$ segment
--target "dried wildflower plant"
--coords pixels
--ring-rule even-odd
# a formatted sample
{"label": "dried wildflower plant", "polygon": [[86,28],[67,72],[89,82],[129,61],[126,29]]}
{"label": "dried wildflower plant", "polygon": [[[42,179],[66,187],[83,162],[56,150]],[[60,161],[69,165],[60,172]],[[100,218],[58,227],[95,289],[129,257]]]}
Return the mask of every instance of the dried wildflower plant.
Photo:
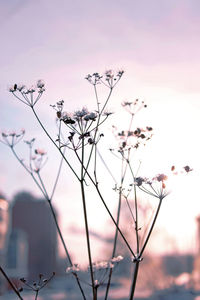
{"label": "dried wildflower plant", "polygon": [[[116,256],[118,257],[114,257],[107,261],[93,262],[92,265],[92,270],[94,279],[95,297],[97,297],[97,292],[99,287],[103,286],[107,283],[109,276],[110,271],[117,267],[119,263],[124,259],[121,255]],[[73,266],[67,268],[66,271],[67,274],[77,275],[78,277],[79,273],[81,273],[79,277],[80,281],[84,283],[89,286],[91,286],[90,282],[87,278],[87,273],[91,272],[90,266],[87,267],[87,270],[81,268],[78,264],[74,264]]]}
{"label": "dried wildflower plant", "polygon": [[[44,276],[43,274],[39,274],[39,278],[38,281],[34,281],[33,283],[29,283],[26,278],[20,278],[20,280],[26,288],[27,289],[32,290],[35,294],[35,300],[37,300],[40,290],[44,288],[53,278],[55,276],[55,272],[53,272],[51,276],[48,278],[44,278]],[[20,293],[22,293],[24,289],[23,287],[22,287],[18,289]]]}
{"label": "dried wildflower plant", "polygon": [[[30,108],[42,129],[60,154],[61,159],[53,187],[51,192],[47,191],[41,172],[47,161],[47,151],[35,146],[35,138],[24,141],[29,150],[28,161],[19,158],[15,147],[24,137],[25,131],[23,130],[18,134],[14,132],[9,133],[3,132],[0,141],[9,147],[14,155],[34,181],[49,205],[53,218],[67,258],[67,266],[66,273],[72,275],[75,279],[82,299],[88,299],[83,284],[90,286],[93,300],[98,299],[97,291],[100,286],[106,287],[104,300],[108,299],[111,285],[113,270],[123,258],[117,251],[117,246],[120,236],[132,259],[134,267],[131,279],[129,300],[133,300],[136,285],[139,267],[143,259],[143,255],[157,219],[163,199],[169,194],[166,187],[167,175],[159,174],[150,179],[138,176],[139,168],[135,171],[134,153],[149,142],[153,135],[153,129],[149,124],[145,127],[133,127],[134,115],[147,107],[145,103],[137,99],[133,101],[123,101],[122,106],[127,112],[130,118],[128,129],[119,130],[113,125],[113,133],[118,144],[116,148],[109,149],[117,161],[115,168],[119,162],[120,172],[120,177],[116,179],[112,171],[99,152],[98,145],[104,136],[101,125],[113,114],[106,108],[114,89],[125,72],[121,70],[116,73],[108,69],[104,74],[95,73],[86,75],[86,80],[90,83],[94,90],[96,109],[90,110],[84,106],[74,112],[65,111],[65,104],[63,99],[50,106],[56,113],[57,127],[57,138],[53,138],[43,124],[34,107],[45,91],[45,82],[39,79],[34,87],[27,88],[23,85],[14,84],[9,90],[18,100]],[[89,278],[86,282],[79,265],[74,263],[69,249],[59,226],[53,206],[52,201],[59,178],[63,163],[67,164],[80,186],[80,191],[84,220],[86,242],[89,266],[88,270]],[[87,196],[86,181],[90,183],[111,219],[115,229],[112,247],[109,260],[93,263],[87,208]],[[101,190],[97,167],[97,159],[105,165],[115,184],[114,190],[117,194],[118,205],[116,217],[108,207],[106,198]],[[140,207],[138,196],[139,191],[158,199],[157,207],[151,221],[144,231],[142,239],[140,233],[141,229],[139,217]],[[135,224],[132,228],[135,239],[134,246],[130,243],[122,230],[120,219],[123,201],[127,205],[130,215],[130,223]],[[46,285],[41,275],[38,283],[30,285],[24,280],[20,280],[38,295],[39,290]],[[75,168],[66,152],[72,151],[79,165],[79,169]],[[107,94],[104,100],[99,100],[99,85],[105,86]],[[188,165],[183,168],[187,173],[192,170]],[[174,165],[171,172],[175,172]]]}
{"label": "dried wildflower plant", "polygon": [[28,88],[23,84],[14,84],[13,86],[9,87],[9,92],[10,92],[19,100],[26,105],[32,107],[38,102],[45,90],[45,85],[44,81],[40,79],[41,80],[38,80],[36,84]]}

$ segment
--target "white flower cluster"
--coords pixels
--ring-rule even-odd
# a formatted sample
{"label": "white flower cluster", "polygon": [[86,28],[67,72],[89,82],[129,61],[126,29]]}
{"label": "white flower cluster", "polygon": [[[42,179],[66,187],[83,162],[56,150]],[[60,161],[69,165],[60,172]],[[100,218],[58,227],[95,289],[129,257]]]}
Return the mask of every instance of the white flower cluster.
{"label": "white flower cluster", "polygon": [[73,264],[72,266],[67,268],[66,271],[67,274],[74,274],[80,271],[80,268],[78,264]]}
{"label": "white flower cluster", "polygon": [[92,264],[93,270],[94,271],[106,269],[110,269],[114,268],[115,265],[119,263],[119,262],[123,260],[123,257],[120,255],[116,257],[114,257],[108,261],[95,262]]}
{"label": "white flower cluster", "polygon": [[120,254],[119,256],[115,257],[114,256],[111,260],[112,263],[118,263],[123,260],[123,258]]}
{"label": "white flower cluster", "polygon": [[93,270],[94,271],[105,269],[111,269],[115,266],[114,265],[112,262],[108,261],[103,261],[101,262],[95,262],[92,264]]}

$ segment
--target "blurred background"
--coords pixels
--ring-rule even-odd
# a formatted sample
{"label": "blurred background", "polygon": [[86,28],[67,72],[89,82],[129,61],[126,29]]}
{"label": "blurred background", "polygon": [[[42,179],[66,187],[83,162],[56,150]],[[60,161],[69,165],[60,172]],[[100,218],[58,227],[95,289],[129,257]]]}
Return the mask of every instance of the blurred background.
{"label": "blurred background", "polygon": [[[35,109],[52,136],[56,138],[57,129],[55,121],[55,111],[49,106],[60,100],[65,99],[65,110],[71,112],[86,106],[91,109],[95,109],[95,97],[92,88],[84,78],[89,73],[123,69],[125,73],[113,93],[109,107],[114,113],[102,129],[105,137],[99,145],[99,151],[115,173],[116,163],[108,149],[113,146],[112,124],[121,130],[128,127],[127,115],[121,107],[122,101],[134,101],[137,97],[147,104],[147,109],[138,113],[134,120],[134,126],[153,126],[154,136],[147,146],[137,152],[136,161],[141,161],[140,176],[153,176],[159,173],[169,173],[171,166],[175,164],[177,171],[188,165],[194,170],[188,174],[180,174],[174,177],[169,177],[168,187],[170,194],[165,200],[140,273],[137,294],[138,298],[145,297],[156,299],[162,295],[171,295],[172,299],[198,299],[199,279],[200,240],[199,217],[200,213],[199,194],[200,162],[199,158],[200,148],[199,140],[200,88],[199,81],[200,51],[200,4],[198,0],[138,1],[132,0],[105,1],[79,0],[75,1],[19,0],[6,1],[0,0],[1,71],[0,78],[0,104],[1,108],[0,129],[7,132],[26,130],[25,140],[36,137],[36,145],[48,152],[48,162],[42,172],[47,190],[51,192],[60,160],[59,155],[41,130],[30,109],[15,99],[8,91],[8,87],[15,83],[23,83],[30,86],[40,79],[45,80],[46,90]],[[1,264],[17,286],[21,277],[26,277],[31,281],[35,280],[40,272],[49,277],[54,270],[58,277],[48,285],[53,299],[66,299],[68,293],[73,294],[74,281],[65,276],[66,263],[63,250],[55,230],[49,210],[39,191],[23,168],[19,164],[5,145],[1,144],[0,177],[1,189],[0,212],[0,254]],[[75,262],[87,266],[87,257],[84,226],[79,189],[70,170],[63,166],[61,177],[53,201],[61,228]],[[94,260],[104,260],[110,257],[114,229],[107,214],[98,199],[90,192],[88,196],[88,210]],[[127,299],[131,264],[129,253],[122,253],[126,258],[119,266],[115,273],[117,285],[112,292],[113,299]],[[106,179],[106,168],[102,165],[99,169],[99,178],[110,209],[115,213],[117,208],[117,197],[113,190],[114,184],[112,178]],[[6,282],[1,278],[1,299],[16,299]],[[126,210],[120,219],[127,236],[131,236],[131,220],[127,225]],[[20,157],[26,161],[28,156],[27,148],[22,141],[16,148]],[[99,93],[104,100],[107,92],[100,88]],[[150,207],[154,207],[154,200],[149,200]],[[124,248],[119,246],[119,255]],[[28,293],[27,299],[32,299]]]}

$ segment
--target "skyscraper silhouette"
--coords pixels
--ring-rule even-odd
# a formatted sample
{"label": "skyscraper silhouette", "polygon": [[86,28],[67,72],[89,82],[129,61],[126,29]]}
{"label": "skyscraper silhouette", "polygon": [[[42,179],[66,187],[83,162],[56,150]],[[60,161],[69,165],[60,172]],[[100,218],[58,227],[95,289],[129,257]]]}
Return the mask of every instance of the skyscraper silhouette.
{"label": "skyscraper silhouette", "polygon": [[27,237],[28,245],[28,276],[30,280],[35,280],[40,273],[47,275],[51,274],[56,268],[57,246],[57,236],[55,224],[49,208],[45,200],[35,198],[29,193],[25,192],[21,192],[15,196],[12,208],[12,229],[17,230],[24,231]]}

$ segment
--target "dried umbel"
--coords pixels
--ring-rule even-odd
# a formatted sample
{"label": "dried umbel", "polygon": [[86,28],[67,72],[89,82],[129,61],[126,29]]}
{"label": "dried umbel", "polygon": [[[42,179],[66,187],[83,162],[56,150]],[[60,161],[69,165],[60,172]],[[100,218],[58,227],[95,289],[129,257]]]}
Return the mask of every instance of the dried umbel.
{"label": "dried umbel", "polygon": [[132,115],[134,115],[139,112],[142,108],[146,108],[147,106],[144,101],[139,101],[141,100],[137,99],[134,101],[126,101],[122,102],[122,108],[123,106],[126,110],[128,112]]}
{"label": "dried umbel", "polygon": [[[120,255],[116,257],[114,257],[107,261],[92,262],[92,268],[89,265],[86,271],[90,273],[92,269],[94,280],[95,287],[97,288],[102,285],[108,280],[109,272],[109,271],[117,266],[124,258]],[[82,281],[87,284],[90,285],[92,285],[86,281],[85,270],[83,269],[81,269],[80,265],[76,264],[73,264],[73,265],[67,268],[66,271],[67,274],[71,274],[77,276],[79,276],[80,281]]]}
{"label": "dried umbel", "polygon": [[37,81],[36,84],[28,88],[23,84],[14,84],[13,86],[9,87],[9,91],[19,100],[26,105],[31,106],[29,107],[34,107],[34,106],[38,101],[42,95],[45,91],[45,85],[44,81],[40,79],[40,80]]}
{"label": "dried umbel", "polygon": [[14,131],[10,132],[5,132],[5,131],[1,133],[1,137],[0,142],[1,142],[6,145],[12,148],[22,140],[25,134],[25,130],[23,129],[18,133]]}
{"label": "dried umbel", "polygon": [[142,191],[161,200],[165,198],[169,193],[166,189],[166,186],[165,181],[169,178],[164,174],[159,174],[157,175],[151,179],[143,177],[136,177],[135,180],[134,184],[139,187]]}
{"label": "dried umbel", "polygon": [[149,126],[147,126],[144,128],[140,127],[142,128],[137,127],[135,130],[124,130],[118,131],[117,127],[115,126],[113,126],[113,133],[116,138],[119,142],[119,146],[117,150],[119,152],[123,155],[125,151],[132,149],[138,149],[141,145],[145,146],[148,141],[152,138],[153,134],[153,128]]}
{"label": "dried umbel", "polygon": [[[38,294],[40,290],[44,288],[52,279],[55,275],[55,272],[53,272],[51,276],[48,278],[44,278],[44,276],[43,274],[39,274],[39,278],[38,281],[35,281],[31,283],[27,282],[29,281],[23,277],[24,278],[20,278],[20,280],[26,287],[27,288],[35,292],[36,294],[36,298],[34,299],[37,299]],[[19,289],[20,294],[23,290],[22,286],[20,289],[19,287]]]}
{"label": "dried umbel", "polygon": [[90,83],[95,86],[95,85],[103,83],[101,84],[103,84],[109,88],[114,88],[114,87],[121,78],[124,72],[123,70],[119,70],[119,71],[115,73],[112,69],[105,71],[105,73],[101,75],[98,73],[97,72],[92,74],[88,74],[85,78]]}
{"label": "dried umbel", "polygon": [[[68,147],[69,149],[76,150],[83,147],[83,141],[85,145],[94,145],[98,143],[100,139],[103,135],[101,134],[97,134],[99,127],[111,114],[111,112],[105,112],[100,113],[97,111],[89,111],[87,107],[84,106],[82,109],[77,110],[73,112],[68,112],[64,111],[64,101],[62,100],[51,106],[56,112],[57,120],[59,123],[59,130],[56,142],[58,142],[60,148],[63,147]],[[62,133],[62,129],[65,130],[64,134]],[[65,127],[68,131],[66,136],[66,132]]]}

